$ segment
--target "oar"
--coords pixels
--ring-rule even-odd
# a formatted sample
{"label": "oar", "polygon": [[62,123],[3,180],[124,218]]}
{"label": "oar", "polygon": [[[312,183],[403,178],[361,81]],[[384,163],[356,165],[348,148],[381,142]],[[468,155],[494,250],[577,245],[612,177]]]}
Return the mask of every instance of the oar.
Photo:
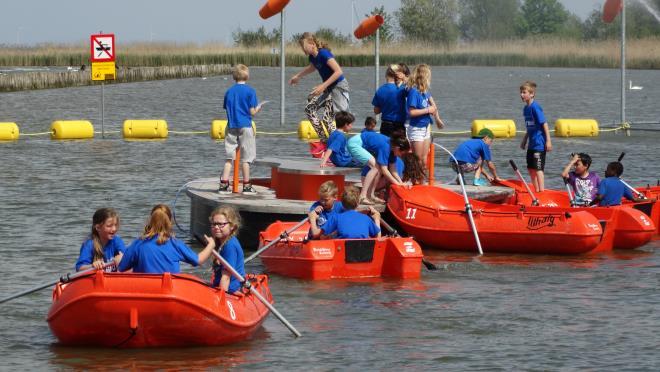
{"label": "oar", "polygon": [[[391,236],[396,237],[400,236],[397,230],[395,229],[390,225],[385,220],[381,218],[380,223],[381,221],[382,228],[383,226],[388,232]],[[432,271],[434,270],[438,270],[438,267],[434,264],[426,259],[427,258],[422,257],[422,262],[427,269]]]}
{"label": "oar", "polygon": [[625,152],[622,152],[618,158],[617,162],[621,162],[625,155]]}
{"label": "oar", "polygon": [[566,188],[570,202],[571,207],[576,207],[576,203],[571,189],[571,185],[569,183],[568,179],[564,178],[563,178]]}
{"label": "oar", "polygon": [[309,220],[308,216],[301,221],[293,227],[288,230],[283,231],[278,238],[270,242],[255,252],[247,258],[243,261],[246,263],[257,257],[260,254],[278,242],[282,239],[287,238],[291,233],[299,228]]}
{"label": "oar", "polygon": [[433,141],[433,145],[439,148],[448,153],[451,158],[455,163],[457,168],[459,181],[462,191],[464,199],[465,205],[465,209],[468,215],[468,217],[478,250],[480,255],[483,255],[483,251],[482,248],[473,216],[472,211],[472,207],[467,196],[463,177],[460,171],[460,166],[457,160],[451,152],[444,147],[434,142]]}
{"label": "oar", "polygon": [[278,318],[296,337],[300,337],[301,335],[298,330],[285,319],[255,288],[226,261],[219,253],[214,250],[212,251],[215,256],[222,264],[224,269],[226,269],[236,278],[241,282],[243,287],[248,288],[252,294],[256,297]]}
{"label": "oar", "polygon": [[514,171],[517,175],[520,181],[522,182],[532,199],[532,206],[536,206],[540,205],[538,200],[523,177],[521,173],[512,158],[509,162],[512,167]]}
{"label": "oar", "polygon": [[[40,285],[36,287],[32,288],[16,294],[0,299],[0,304],[11,300],[43,289],[49,287],[53,286],[59,283],[65,283],[71,280],[84,275],[88,274],[97,270],[97,269],[93,267],[73,274],[69,273],[59,278],[59,280]],[[114,266],[115,264],[114,260],[104,264],[103,269],[104,269],[110,266]]]}

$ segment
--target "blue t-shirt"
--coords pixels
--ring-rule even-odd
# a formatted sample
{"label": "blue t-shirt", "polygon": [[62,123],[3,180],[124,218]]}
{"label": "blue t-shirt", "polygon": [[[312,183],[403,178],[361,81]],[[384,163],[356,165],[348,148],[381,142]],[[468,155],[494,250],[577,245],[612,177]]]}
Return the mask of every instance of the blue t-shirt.
{"label": "blue t-shirt", "polygon": [[[491,155],[489,146],[485,143],[483,139],[471,139],[461,143],[453,153],[454,157],[460,162],[476,164],[480,158],[486,161],[491,161]],[[450,163],[453,162],[450,158]]]}
{"label": "blue t-shirt", "polygon": [[[336,200],[333,205],[332,210],[327,210],[323,209],[317,219],[317,225],[319,228],[323,228],[324,224],[331,218],[343,212],[344,210],[343,204],[339,201]],[[322,204],[318,200],[311,205],[309,211],[313,210]]]}
{"label": "blue t-shirt", "polygon": [[403,173],[405,169],[405,165],[403,161],[400,157],[396,157],[395,164],[398,175],[401,177],[403,176]]}
{"label": "blue t-shirt", "polygon": [[[407,105],[408,109],[412,108],[415,109],[427,109],[430,105],[429,100],[431,96],[430,92],[421,93],[415,87],[408,89],[406,106]],[[428,126],[432,121],[431,114],[425,114],[415,117],[410,117],[409,124],[414,127],[424,128]]]}
{"label": "blue t-shirt", "polygon": [[360,134],[362,139],[362,147],[371,153],[374,157],[378,165],[386,165],[395,162],[395,156],[391,153],[390,141],[389,137],[374,131],[364,131]]}
{"label": "blue t-shirt", "polygon": [[352,210],[347,210],[329,219],[323,229],[324,235],[329,235],[336,231],[338,239],[348,239],[369,238],[374,237],[380,232],[380,228],[376,226],[372,218],[362,213]]}
{"label": "blue t-shirt", "polygon": [[[316,68],[318,72],[324,82],[329,79],[334,72],[328,65],[328,60],[333,59],[334,55],[327,49],[323,48],[319,48],[318,53],[316,57],[308,56],[309,62]],[[340,81],[344,80],[344,76],[340,75],[338,79],[327,88],[330,89],[334,87]]]}
{"label": "blue t-shirt", "polygon": [[393,82],[389,82],[379,87],[372,100],[372,105],[375,107],[379,107],[381,111],[381,120],[384,121],[404,123],[406,121],[407,115],[405,104],[406,104],[406,90],[405,85],[398,86]]}
{"label": "blue t-shirt", "polygon": [[618,177],[612,176],[600,181],[598,188],[598,195],[602,195],[602,199],[600,202],[599,206],[611,206],[620,205],[623,196],[629,200],[633,200],[633,194],[623,183]]}
{"label": "blue t-shirt", "polygon": [[523,109],[523,114],[525,122],[527,134],[528,134],[528,149],[536,151],[545,151],[545,147],[546,141],[545,132],[543,128],[543,124],[546,123],[546,119],[544,115],[543,110],[539,104],[534,100],[530,105],[526,105]]}
{"label": "blue t-shirt", "polygon": [[118,267],[118,271],[125,271],[132,268],[134,272],[141,273],[154,273],[158,274],[166,272],[175,273],[180,273],[179,261],[183,261],[195,266],[199,264],[198,259],[198,255],[194,252],[183,242],[175,238],[171,238],[161,245],[157,243],[158,235],[150,238],[134,240],[126,250],[122,259]]}
{"label": "blue t-shirt", "polygon": [[227,90],[224,97],[223,108],[226,110],[228,119],[228,128],[244,128],[252,126],[252,116],[250,112],[250,108],[257,108],[258,102],[256,92],[252,87],[244,83],[237,83]]}
{"label": "blue t-shirt", "polygon": [[332,150],[330,157],[330,159],[336,166],[343,167],[351,166],[353,164],[351,155],[348,150],[347,145],[347,139],[345,133],[341,130],[336,130],[331,133],[328,139],[327,143],[328,149]]}
{"label": "blue t-shirt", "polygon": [[[244,260],[244,254],[241,245],[237,238],[233,236],[225,243],[220,252],[220,256],[226,260],[228,264],[232,266],[241,276],[245,277]],[[223,265],[218,265],[214,267],[214,280],[212,284],[215,287],[219,287],[222,274]],[[230,274],[231,279],[227,292],[232,293],[240,289],[241,285],[239,280]]]}
{"label": "blue t-shirt", "polygon": [[[113,239],[109,240],[103,248],[104,256],[104,261],[107,262],[111,260],[120,253],[124,253],[126,249],[124,242],[118,235],[114,235]],[[81,246],[78,260],[75,265],[76,271],[80,270],[80,267],[86,265],[91,265],[93,262],[94,252],[94,248],[92,239],[86,239]]]}

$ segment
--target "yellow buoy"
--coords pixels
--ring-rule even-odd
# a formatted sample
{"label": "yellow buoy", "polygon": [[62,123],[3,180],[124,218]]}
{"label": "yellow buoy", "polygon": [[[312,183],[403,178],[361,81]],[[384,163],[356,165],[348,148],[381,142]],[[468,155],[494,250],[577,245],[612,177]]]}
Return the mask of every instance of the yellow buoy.
{"label": "yellow buoy", "polygon": [[[228,120],[213,120],[211,124],[210,133],[210,137],[215,140],[224,140],[225,136],[226,129],[228,124]],[[256,136],[257,131],[256,130],[256,125],[254,121],[252,121],[252,128]]]}
{"label": "yellow buoy", "polygon": [[17,124],[13,122],[0,122],[0,140],[5,141],[17,140],[20,135],[19,128]]}
{"label": "yellow buoy", "polygon": [[298,133],[299,139],[304,140],[318,140],[319,138],[310,121],[308,120],[303,120],[299,122]]}
{"label": "yellow buoy", "polygon": [[597,121],[593,119],[558,119],[555,123],[555,136],[560,137],[593,137],[599,135],[599,126]]}
{"label": "yellow buoy", "polygon": [[126,139],[160,139],[168,137],[168,126],[166,120],[159,120],[154,119],[150,120],[125,120],[123,126],[123,137]]}
{"label": "yellow buoy", "polygon": [[60,120],[52,122],[51,126],[51,139],[90,139],[94,137],[94,128],[91,122],[82,120],[72,121],[67,121]]}
{"label": "yellow buoy", "polygon": [[513,120],[503,119],[476,119],[472,121],[471,136],[476,136],[481,129],[486,128],[490,129],[492,131],[496,138],[507,138],[516,136],[516,125]]}

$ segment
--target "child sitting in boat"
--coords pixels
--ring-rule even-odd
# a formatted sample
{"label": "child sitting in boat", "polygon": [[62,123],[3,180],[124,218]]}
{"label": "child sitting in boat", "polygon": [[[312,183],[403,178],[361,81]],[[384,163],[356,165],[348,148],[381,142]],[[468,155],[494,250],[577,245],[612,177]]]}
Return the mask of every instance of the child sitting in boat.
{"label": "child sitting in boat", "polygon": [[[119,215],[113,208],[102,208],[95,211],[92,220],[91,232],[87,240],[84,241],[80,249],[80,254],[75,266],[76,271],[86,270],[92,267],[98,269],[102,269],[105,263],[113,259],[117,265],[121,260],[124,252],[126,248],[122,239],[116,234],[119,226]],[[112,267],[111,270],[116,271],[116,268]]]}
{"label": "child sitting in boat", "polygon": [[319,196],[319,200],[313,203],[310,208],[308,214],[310,222],[310,230],[308,235],[310,239],[318,239],[320,236],[320,231],[328,220],[333,217],[342,212],[344,208],[341,202],[337,200],[338,188],[334,181],[330,180],[321,184],[318,191]]}
{"label": "child sitting in boat", "polygon": [[335,116],[335,120],[337,129],[330,134],[327,143],[327,149],[322,157],[320,167],[324,167],[328,165],[328,159],[336,166],[341,167],[356,167],[360,165],[357,161],[354,161],[347,147],[347,135],[350,131],[355,120],[355,117],[350,113],[346,111],[340,111]]}
{"label": "child sitting in boat", "polygon": [[183,261],[195,266],[202,264],[212,255],[212,251],[215,247],[215,241],[209,237],[205,235],[208,244],[198,255],[183,242],[175,238],[172,229],[172,214],[170,208],[163,204],[159,204],[152,208],[149,220],[145,226],[143,235],[132,242],[125,252],[117,270],[123,272],[133,268],[133,272],[161,274],[167,272],[175,274],[180,272],[179,262]]}
{"label": "child sitting in boat", "polygon": [[[372,207],[369,207],[368,216],[355,210],[358,205],[359,191],[357,187],[353,186],[347,186],[342,196],[342,203],[344,207],[344,211],[330,218],[319,231],[314,231],[323,239],[331,238],[346,239],[375,238],[381,236],[380,227],[380,213]],[[315,226],[317,216],[310,215],[310,225]]]}
{"label": "child sitting in boat", "polygon": [[610,162],[607,167],[605,173],[605,179],[601,181],[598,187],[598,192],[596,197],[591,201],[590,205],[600,204],[598,206],[613,206],[620,205],[623,197],[634,202],[639,202],[645,200],[640,198],[635,197],[631,191],[620,179],[623,172],[623,165],[618,161],[616,162]]}
{"label": "child sitting in boat", "polygon": [[[484,186],[489,183],[480,177],[482,173],[489,182],[496,180],[500,180],[497,175],[496,168],[491,158],[490,146],[494,139],[494,134],[489,128],[483,128],[478,132],[477,136],[463,142],[457,147],[453,154],[457,161],[458,165],[450,158],[450,162],[452,169],[457,172],[468,173],[475,172],[473,185],[478,186]],[[484,171],[483,166],[485,162],[493,175],[491,176]]]}
{"label": "child sitting in boat", "polygon": [[[245,276],[243,250],[236,236],[240,228],[241,222],[240,214],[233,208],[229,206],[222,206],[215,209],[210,216],[211,234],[222,258],[224,258],[241,276]],[[227,292],[232,293],[240,290],[241,284],[235,277],[218,262],[214,262],[212,284],[215,287],[219,287]]]}
{"label": "child sitting in boat", "polygon": [[595,172],[590,172],[589,170],[592,160],[588,154],[584,153],[579,153],[577,154],[573,154],[571,161],[567,164],[562,173],[562,176],[571,186],[574,192],[574,200],[577,205],[588,205],[597,197],[600,178]]}

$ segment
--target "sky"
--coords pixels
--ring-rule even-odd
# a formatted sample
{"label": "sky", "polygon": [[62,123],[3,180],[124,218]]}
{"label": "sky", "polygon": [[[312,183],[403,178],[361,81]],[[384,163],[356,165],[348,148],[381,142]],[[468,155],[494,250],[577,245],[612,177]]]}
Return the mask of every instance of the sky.
{"label": "sky", "polygon": [[[60,1],[44,0],[4,0],[0,10],[0,44],[77,43],[88,43],[89,35],[101,32],[115,34],[116,42],[155,41],[193,42],[197,43],[216,42],[232,44],[231,34],[238,29],[254,30],[263,25],[269,31],[280,26],[280,16],[275,16],[263,21],[257,13],[267,0],[64,0]],[[387,12],[392,13],[400,7],[400,0],[291,0],[286,9],[285,36],[306,31],[314,31],[320,27],[329,27],[348,35],[358,23],[352,9],[354,3],[359,21],[375,7],[384,5]],[[602,6],[605,0],[560,0],[566,8],[583,19],[597,6]]]}

